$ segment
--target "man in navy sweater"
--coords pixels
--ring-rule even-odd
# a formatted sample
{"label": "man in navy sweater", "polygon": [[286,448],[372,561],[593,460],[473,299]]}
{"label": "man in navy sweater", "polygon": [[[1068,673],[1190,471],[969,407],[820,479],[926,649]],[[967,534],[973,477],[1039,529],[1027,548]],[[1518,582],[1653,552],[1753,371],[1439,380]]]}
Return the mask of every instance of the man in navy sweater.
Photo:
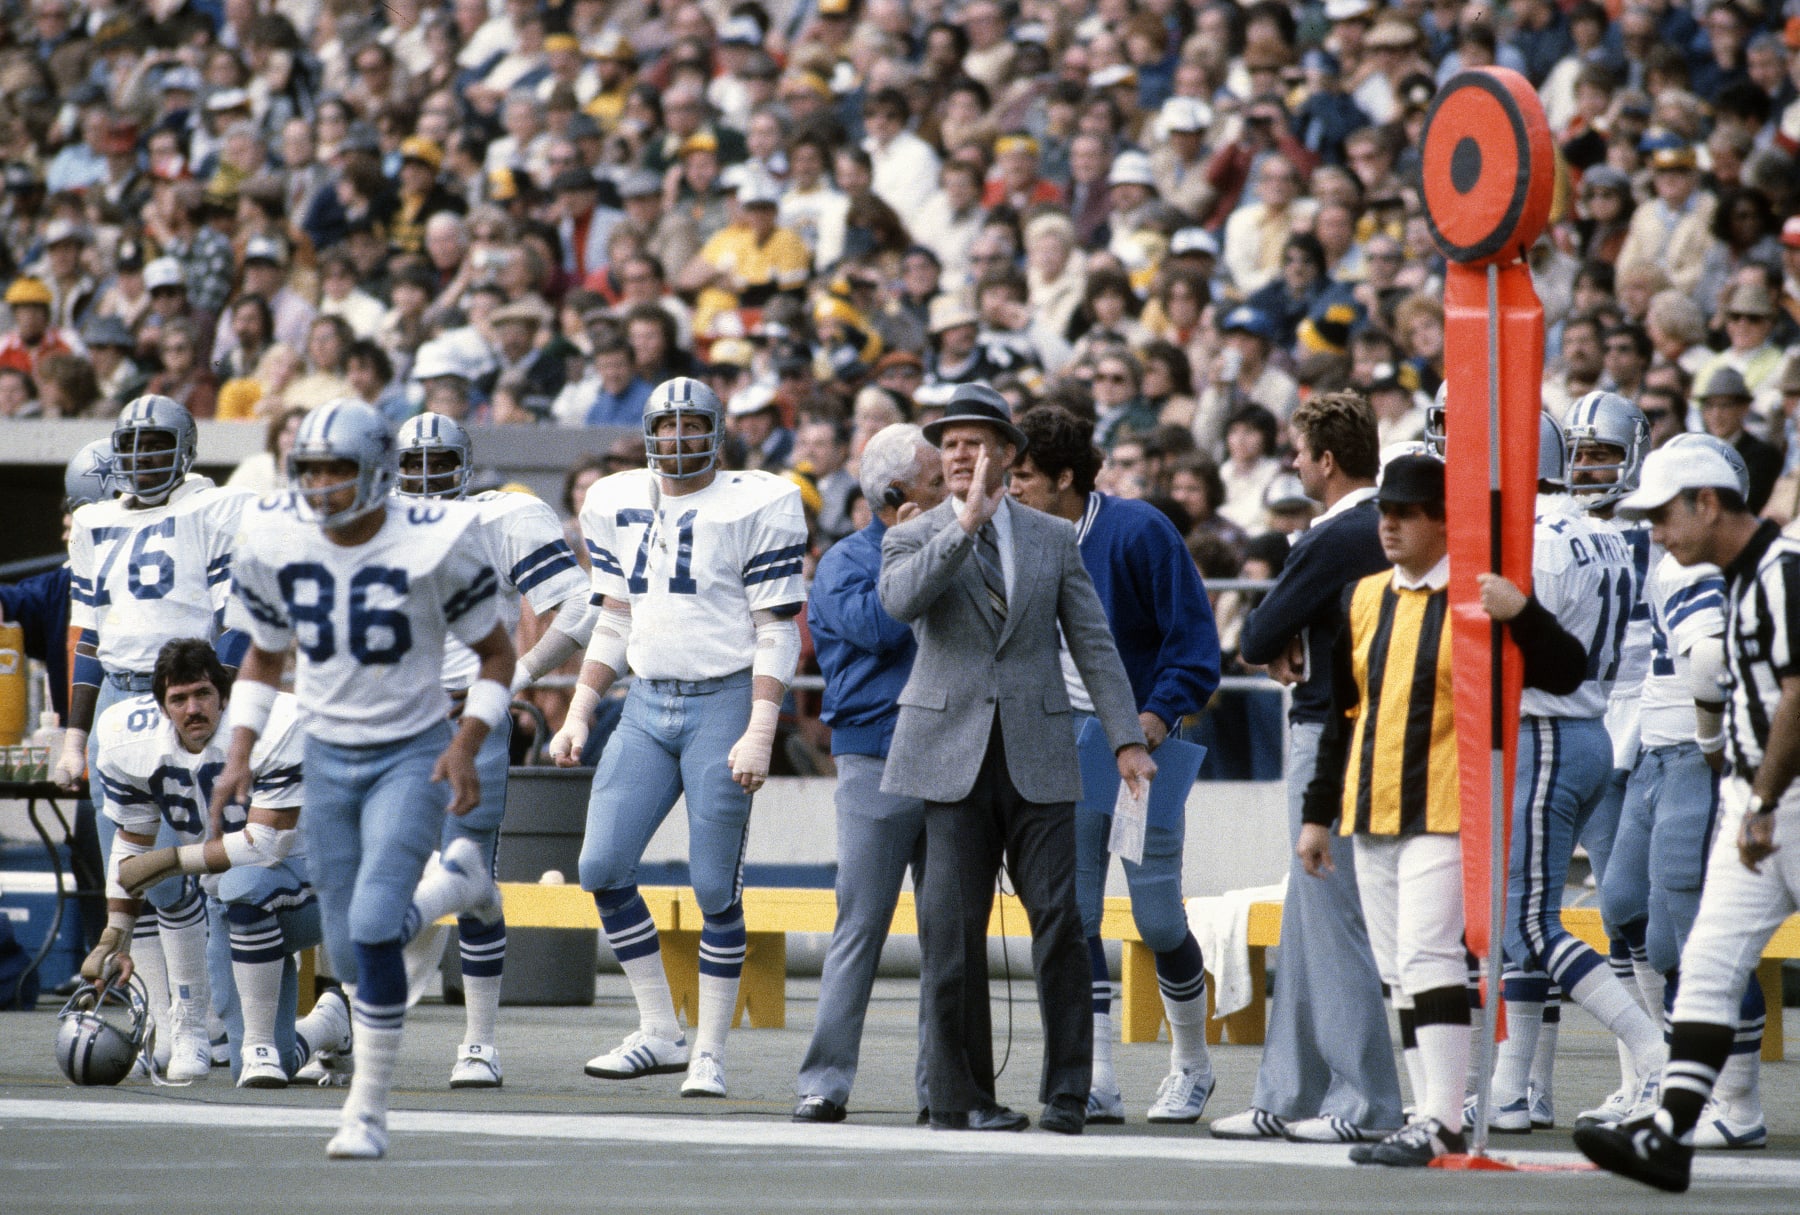
{"label": "man in navy sweater", "polygon": [[[22,626],[25,654],[45,664],[52,707],[62,722],[68,721],[69,677],[69,627],[71,570],[66,560],[54,569],[13,584],[0,585],[0,621]],[[104,878],[94,807],[86,798],[77,802],[71,850],[71,872],[79,889],[94,892],[78,900],[85,944],[91,948],[105,924]],[[66,546],[73,512],[78,507],[113,495],[106,478],[111,462],[111,438],[90,442],[66,465],[63,534]]]}
{"label": "man in navy sweater", "polygon": [[[1214,1137],[1349,1143],[1380,1138],[1402,1124],[1400,1094],[1379,979],[1363,918],[1349,837],[1330,836],[1332,865],[1322,881],[1306,875],[1297,857],[1292,859],[1282,922],[1284,946],[1252,1108],[1212,1123]],[[1332,653],[1340,623],[1339,601],[1348,584],[1389,567],[1378,537],[1379,515],[1374,501],[1379,449],[1375,416],[1363,396],[1349,390],[1312,398],[1296,410],[1289,425],[1296,437],[1296,471],[1307,494],[1327,509],[1295,543],[1274,588],[1248,617],[1239,638],[1244,662],[1268,666],[1271,676],[1293,687],[1286,772],[1291,842],[1299,839],[1303,795],[1313,775],[1332,694]]]}
{"label": "man in navy sweater", "polygon": [[[1208,599],[1185,542],[1165,516],[1149,503],[1102,495],[1093,489],[1101,458],[1094,446],[1092,425],[1058,407],[1033,409],[1018,421],[1030,442],[1012,471],[1010,491],[1018,502],[1074,522],[1082,557],[1103,607],[1140,712],[1140,723],[1152,750],[1206,704],[1219,683],[1220,646]],[[1196,1122],[1215,1083],[1205,1038],[1206,1000],[1201,951],[1187,923],[1182,895],[1183,830],[1149,826],[1141,863],[1124,863],[1133,914],[1144,943],[1153,951],[1172,1042],[1171,1069],[1147,1115],[1151,1122]],[[1107,869],[1109,820],[1104,814],[1076,806],[1076,893],[1089,948],[1093,979],[1094,1065],[1087,1117],[1089,1123],[1123,1123],[1123,1099],[1112,1067],[1111,983],[1099,933]],[[1077,732],[1093,712],[1085,688],[1066,649],[1062,665]]]}
{"label": "man in navy sweater", "polygon": [[[866,445],[858,467],[862,490],[876,515],[869,525],[835,544],[821,560],[809,595],[808,622],[825,681],[822,720],[832,728],[832,751],[837,767],[837,919],[823,968],[816,1027],[798,1076],[795,1122],[842,1122],[857,1068],[861,1032],[875,972],[907,868],[911,865],[916,888],[925,862],[925,806],[921,800],[881,792],[882,775],[898,716],[898,697],[911,672],[916,648],[911,630],[887,614],[877,595],[886,529],[938,505],[947,494],[938,452],[915,425],[897,424],[880,431]],[[925,1020],[921,1017],[921,1051],[914,1076],[922,1120],[926,1106],[923,1039]]]}

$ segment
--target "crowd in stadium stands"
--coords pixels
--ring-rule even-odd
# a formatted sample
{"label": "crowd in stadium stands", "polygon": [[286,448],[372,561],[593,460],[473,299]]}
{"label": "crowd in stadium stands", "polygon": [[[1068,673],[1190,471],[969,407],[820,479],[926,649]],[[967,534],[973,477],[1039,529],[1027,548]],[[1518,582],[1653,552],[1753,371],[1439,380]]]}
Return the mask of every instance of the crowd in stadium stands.
{"label": "crowd in stadium stands", "polygon": [[[1354,386],[1374,404],[1384,445],[1418,437],[1444,370],[1442,269],[1417,188],[1420,137],[1435,91],[1458,70],[1497,62],[1538,86],[1558,148],[1554,222],[1529,257],[1548,323],[1544,399],[1552,410],[1598,387],[1638,401],[1661,441],[1681,428],[1707,429],[1738,444],[1753,472],[1753,498],[1785,521],[1800,500],[1792,408],[1800,398],[1800,238],[1794,154],[1800,150],[1800,10],[1759,3],[1315,2],[760,0],[464,0],[365,5],[339,0],[33,0],[8,4],[0,38],[0,282],[0,417],[106,417],[142,391],[169,395],[200,417],[265,425],[269,452],[240,470],[240,484],[274,486],[283,442],[309,407],[354,394],[399,421],[426,408],[481,425],[637,427],[650,388],[674,374],[701,375],[729,403],[732,463],[800,476],[821,549],[867,519],[854,476],[860,445],[889,422],[928,420],[956,384],[988,380],[1022,413],[1045,401],[1094,420],[1107,492],[1152,500],[1176,523],[1204,576],[1270,575],[1317,510],[1292,474],[1287,418],[1307,396]],[[1228,653],[1244,606],[1218,603]]]}

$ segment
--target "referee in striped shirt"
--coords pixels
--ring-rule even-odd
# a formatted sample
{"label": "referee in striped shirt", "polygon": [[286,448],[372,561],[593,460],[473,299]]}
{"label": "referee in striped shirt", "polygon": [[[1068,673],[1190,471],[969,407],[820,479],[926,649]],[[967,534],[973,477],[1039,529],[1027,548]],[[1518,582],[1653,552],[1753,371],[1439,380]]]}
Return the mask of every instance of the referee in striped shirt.
{"label": "referee in striped shirt", "polygon": [[[1384,469],[1377,497],[1380,543],[1393,568],[1361,578],[1343,592],[1344,625],[1335,642],[1331,705],[1314,774],[1306,790],[1297,853],[1308,874],[1321,877],[1332,868],[1328,826],[1339,819],[1343,835],[1353,835],[1357,887],[1377,966],[1394,999],[1417,1111],[1415,1120],[1378,1143],[1353,1147],[1352,1161],[1413,1168],[1464,1149],[1461,1118],[1470,1041],[1463,920],[1457,742],[1454,724],[1444,465],[1435,455],[1399,456]],[[1526,684],[1562,695],[1580,685],[1586,650],[1545,607],[1496,574],[1482,576],[1482,604],[1493,618],[1504,620],[1524,653]]]}
{"label": "referee in striped shirt", "polygon": [[1595,1164],[1674,1193],[1688,1189],[1695,1126],[1732,1047],[1741,994],[1770,937],[1800,902],[1800,676],[1800,547],[1748,510],[1736,468],[1717,450],[1685,445],[1653,453],[1646,462],[1639,490],[1620,501],[1619,510],[1648,514],[1655,539],[1681,564],[1711,563],[1721,567],[1726,585],[1725,674],[1699,672],[1694,681],[1700,709],[1728,688],[1723,725],[1729,770],[1723,824],[1711,856],[1697,918],[1684,948],[1660,1108],[1612,1127],[1577,1128],[1574,1142]]}

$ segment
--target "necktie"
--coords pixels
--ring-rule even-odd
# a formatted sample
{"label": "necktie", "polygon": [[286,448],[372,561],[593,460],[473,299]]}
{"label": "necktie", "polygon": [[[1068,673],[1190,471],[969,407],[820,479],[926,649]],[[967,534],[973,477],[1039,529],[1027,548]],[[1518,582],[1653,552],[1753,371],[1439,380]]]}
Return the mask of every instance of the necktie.
{"label": "necktie", "polygon": [[1007,616],[1007,604],[1003,569],[994,524],[990,521],[981,526],[977,534],[976,555],[987,592],[990,605],[999,621],[1004,622]]}

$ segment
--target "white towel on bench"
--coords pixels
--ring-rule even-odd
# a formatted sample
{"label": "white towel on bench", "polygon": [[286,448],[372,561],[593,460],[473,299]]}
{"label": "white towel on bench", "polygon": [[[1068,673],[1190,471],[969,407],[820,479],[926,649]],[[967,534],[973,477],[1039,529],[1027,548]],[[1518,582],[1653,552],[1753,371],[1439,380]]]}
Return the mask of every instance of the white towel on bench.
{"label": "white towel on bench", "polygon": [[1285,898],[1287,879],[1285,875],[1280,883],[1230,891],[1220,896],[1190,898],[1185,904],[1188,923],[1200,946],[1207,971],[1213,975],[1214,1016],[1221,1018],[1246,1008],[1256,996],[1249,963],[1248,918],[1251,905],[1258,902],[1279,902]]}

